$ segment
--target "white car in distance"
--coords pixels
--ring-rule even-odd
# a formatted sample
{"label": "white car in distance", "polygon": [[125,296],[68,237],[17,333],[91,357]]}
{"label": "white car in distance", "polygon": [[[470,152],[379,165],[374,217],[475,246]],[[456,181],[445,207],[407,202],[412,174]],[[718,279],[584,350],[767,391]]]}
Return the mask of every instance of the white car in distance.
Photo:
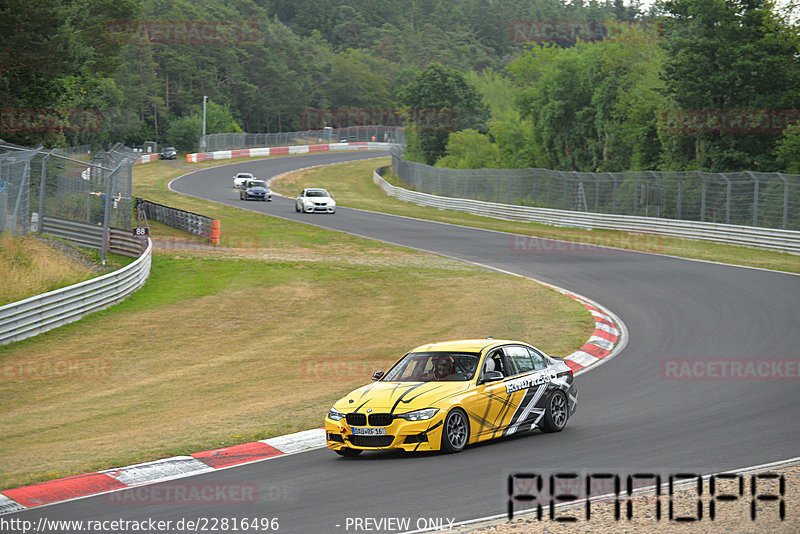
{"label": "white car in distance", "polygon": [[320,188],[306,188],[296,198],[295,207],[295,211],[307,213],[327,213],[334,214],[336,207],[336,203],[327,190]]}
{"label": "white car in distance", "polygon": [[239,189],[243,189],[248,180],[255,180],[255,176],[251,173],[241,172],[234,175],[233,180],[233,187]]}

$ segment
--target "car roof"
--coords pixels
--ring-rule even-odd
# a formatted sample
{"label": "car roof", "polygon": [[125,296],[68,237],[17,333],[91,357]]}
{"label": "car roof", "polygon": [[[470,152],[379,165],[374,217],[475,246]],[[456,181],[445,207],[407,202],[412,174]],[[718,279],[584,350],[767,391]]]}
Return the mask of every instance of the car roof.
{"label": "car roof", "polygon": [[323,188],[318,188],[314,187],[316,188],[308,188],[304,189],[304,192],[317,191],[327,192],[327,190]]}
{"label": "car roof", "polygon": [[510,340],[499,340],[488,338],[483,339],[470,339],[431,343],[420,346],[409,352],[444,352],[448,351],[457,352],[479,352],[483,350],[509,344],[516,344],[529,345],[523,342]]}

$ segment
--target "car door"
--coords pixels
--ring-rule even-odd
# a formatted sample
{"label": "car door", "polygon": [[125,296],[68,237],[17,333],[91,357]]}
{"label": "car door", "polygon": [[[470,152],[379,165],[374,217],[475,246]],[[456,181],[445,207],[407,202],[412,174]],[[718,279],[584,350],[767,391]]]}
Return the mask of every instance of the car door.
{"label": "car door", "polygon": [[[509,366],[501,347],[489,350],[482,361],[476,384],[475,392],[469,400],[468,410],[470,417],[471,428],[469,432],[479,440],[488,439],[499,436],[510,421],[517,408],[512,395],[507,391],[505,380],[513,374],[513,369]],[[491,370],[498,371],[505,377],[501,380],[484,381],[489,360]]]}
{"label": "car door", "polygon": [[513,367],[515,373],[513,377],[504,381],[512,401],[516,408],[515,412],[507,422],[503,434],[511,434],[521,431],[528,430],[539,424],[544,415],[546,399],[551,389],[551,376],[545,360],[542,356],[526,347],[521,345],[504,346],[504,353],[509,366]]}

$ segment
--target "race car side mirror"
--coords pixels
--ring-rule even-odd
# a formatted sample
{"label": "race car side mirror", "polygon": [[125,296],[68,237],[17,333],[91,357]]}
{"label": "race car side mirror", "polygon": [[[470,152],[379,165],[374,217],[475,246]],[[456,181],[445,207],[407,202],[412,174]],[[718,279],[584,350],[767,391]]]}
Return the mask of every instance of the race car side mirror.
{"label": "race car side mirror", "polygon": [[502,373],[498,371],[486,371],[484,374],[483,381],[484,383],[493,381],[502,380],[504,377]]}
{"label": "race car side mirror", "polygon": [[384,375],[384,371],[376,371],[372,376],[372,380],[374,380],[376,381],[381,379]]}

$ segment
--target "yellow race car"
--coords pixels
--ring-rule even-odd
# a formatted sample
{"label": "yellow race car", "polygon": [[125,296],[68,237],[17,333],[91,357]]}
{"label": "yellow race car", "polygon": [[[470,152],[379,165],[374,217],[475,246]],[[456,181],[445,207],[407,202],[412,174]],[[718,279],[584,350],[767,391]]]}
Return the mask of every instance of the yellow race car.
{"label": "yellow race car", "polygon": [[439,450],[456,453],[469,444],[536,428],[546,432],[561,431],[576,409],[577,393],[572,370],[562,359],[549,356],[529,344],[509,340],[475,339],[423,345],[407,353],[385,373],[378,371],[373,376],[374,383],[357,389],[335,403],[325,419],[327,446],[342,456],[355,456],[366,450],[402,449],[408,451]]}

